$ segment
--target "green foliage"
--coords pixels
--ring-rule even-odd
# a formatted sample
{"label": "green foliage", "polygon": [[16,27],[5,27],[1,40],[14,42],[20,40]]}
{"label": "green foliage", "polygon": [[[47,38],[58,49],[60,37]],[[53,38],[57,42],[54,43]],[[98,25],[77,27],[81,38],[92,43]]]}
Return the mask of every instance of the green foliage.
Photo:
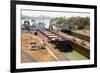
{"label": "green foliage", "polygon": [[65,20],[65,18],[61,17],[59,18],[58,19],[56,23],[58,24],[62,24]]}
{"label": "green foliage", "polygon": [[[74,17],[66,18],[60,17],[58,18],[59,17],[51,19],[50,23],[53,22],[56,24],[51,24],[54,25],[63,25],[63,27],[70,26],[77,26],[78,28],[76,29],[83,29],[88,25],[89,27],[90,23],[90,18],[88,17]],[[56,22],[57,23],[55,23],[55,22]]]}
{"label": "green foliage", "polygon": [[80,22],[78,26],[78,29],[83,29],[88,25],[90,25],[90,20],[87,16],[86,18],[80,18]]}

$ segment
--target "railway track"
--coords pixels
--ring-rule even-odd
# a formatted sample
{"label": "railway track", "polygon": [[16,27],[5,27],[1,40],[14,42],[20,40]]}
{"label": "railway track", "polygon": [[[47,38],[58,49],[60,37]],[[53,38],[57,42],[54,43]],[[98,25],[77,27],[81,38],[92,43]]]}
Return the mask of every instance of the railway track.
{"label": "railway track", "polygon": [[40,32],[46,37],[49,39],[47,40],[56,40],[56,39],[60,40],[64,40],[64,38],[54,33],[47,30],[37,30]]}

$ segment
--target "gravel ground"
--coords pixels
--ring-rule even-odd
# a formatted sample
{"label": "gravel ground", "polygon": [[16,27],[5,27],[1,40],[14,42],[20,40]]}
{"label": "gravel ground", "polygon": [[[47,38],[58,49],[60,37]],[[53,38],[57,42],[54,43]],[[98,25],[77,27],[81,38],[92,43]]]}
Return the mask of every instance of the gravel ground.
{"label": "gravel ground", "polygon": [[21,58],[21,62],[24,63],[36,62],[33,58],[22,50],[22,51],[21,55],[22,53]]}

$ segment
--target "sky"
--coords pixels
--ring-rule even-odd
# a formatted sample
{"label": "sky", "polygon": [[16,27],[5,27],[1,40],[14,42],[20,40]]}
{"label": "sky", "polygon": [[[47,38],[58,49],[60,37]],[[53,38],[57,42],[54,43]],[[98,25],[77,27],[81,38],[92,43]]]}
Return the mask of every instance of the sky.
{"label": "sky", "polygon": [[35,17],[43,15],[44,16],[48,16],[52,18],[53,17],[66,17],[66,18],[70,17],[74,17],[78,16],[83,17],[90,17],[90,13],[76,12],[72,12],[68,11],[64,12],[66,11],[62,12],[64,11],[42,11],[28,10],[22,10],[22,15],[30,16],[34,16]]}

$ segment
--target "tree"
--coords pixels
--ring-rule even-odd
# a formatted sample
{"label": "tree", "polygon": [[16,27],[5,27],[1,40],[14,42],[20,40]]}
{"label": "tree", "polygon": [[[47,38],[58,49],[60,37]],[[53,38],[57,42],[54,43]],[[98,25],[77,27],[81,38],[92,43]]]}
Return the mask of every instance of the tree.
{"label": "tree", "polygon": [[[59,26],[59,25],[62,26],[63,28],[65,28],[69,26],[76,29],[75,27],[77,26],[77,29],[84,29],[87,25],[90,26],[90,18],[89,17],[79,17],[78,15],[77,17],[71,17],[66,19],[62,17],[56,17],[56,18],[51,19],[50,23],[52,23],[52,24],[49,25],[58,25]],[[52,23],[53,22],[53,23]]]}
{"label": "tree", "polygon": [[59,18],[58,19],[56,23],[58,24],[62,24],[65,20],[65,18],[61,17]]}
{"label": "tree", "polygon": [[81,18],[80,20],[80,24],[78,26],[79,29],[83,29],[88,25],[90,25],[90,21],[89,17],[84,17],[86,18]]}

